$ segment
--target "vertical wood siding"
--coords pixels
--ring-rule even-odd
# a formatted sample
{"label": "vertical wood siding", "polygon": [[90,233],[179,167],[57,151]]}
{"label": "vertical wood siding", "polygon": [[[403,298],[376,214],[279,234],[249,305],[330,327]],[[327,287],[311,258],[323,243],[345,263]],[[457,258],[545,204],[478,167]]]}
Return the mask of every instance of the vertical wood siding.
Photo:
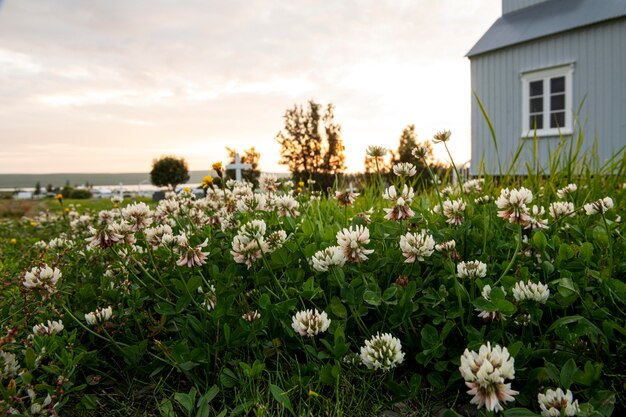
{"label": "vertical wood siding", "polygon": [[[617,150],[626,145],[626,41],[626,18],[586,27],[476,56],[471,58],[471,75],[472,91],[478,95],[494,127],[503,168],[505,172],[511,164],[513,155],[520,145],[525,145],[514,172],[518,174],[527,174],[526,162],[533,163],[533,139],[522,139],[522,95],[521,74],[528,71],[573,63],[573,112],[577,110],[584,99],[580,114],[574,116],[578,121],[574,130],[574,139],[579,128],[584,136],[583,149],[590,149],[596,139],[598,147],[598,162],[602,163],[611,158]],[[488,126],[477,103],[473,98],[471,115],[472,153],[471,171],[474,175],[478,173],[480,161],[484,160],[487,172],[497,174],[497,156]],[[548,166],[549,158],[561,141],[559,137],[539,137],[538,142],[538,161],[544,169]],[[571,141],[572,136],[565,136],[565,140]]]}

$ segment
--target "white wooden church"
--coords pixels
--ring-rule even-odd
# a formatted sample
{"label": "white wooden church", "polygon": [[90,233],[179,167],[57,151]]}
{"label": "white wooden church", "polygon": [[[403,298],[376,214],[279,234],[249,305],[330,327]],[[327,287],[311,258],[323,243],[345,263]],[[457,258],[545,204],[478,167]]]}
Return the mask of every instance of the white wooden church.
{"label": "white wooden church", "polygon": [[[472,48],[467,55],[471,63],[471,79],[472,91],[482,103],[495,131],[503,172],[507,170],[520,146],[524,145],[513,173],[527,174],[526,162],[537,160],[547,173],[547,167],[558,146],[568,146],[582,132],[584,139],[582,148],[589,150],[597,140],[597,158],[600,163],[608,161],[626,145],[626,0],[502,0],[502,15]],[[472,97],[471,129],[472,139],[471,174],[478,174],[482,162],[486,173],[498,174],[497,154],[489,127],[476,99]]]}

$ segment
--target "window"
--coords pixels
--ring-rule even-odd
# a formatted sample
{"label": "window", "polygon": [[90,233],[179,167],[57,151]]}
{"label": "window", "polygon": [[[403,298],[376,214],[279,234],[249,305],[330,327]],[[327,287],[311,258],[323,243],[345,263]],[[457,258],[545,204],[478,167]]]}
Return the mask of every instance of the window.
{"label": "window", "polygon": [[522,95],[523,99],[522,108],[522,137],[533,137],[536,131],[537,136],[556,136],[564,134],[571,134],[573,129],[572,100],[572,82],[573,64],[544,70],[522,73]]}

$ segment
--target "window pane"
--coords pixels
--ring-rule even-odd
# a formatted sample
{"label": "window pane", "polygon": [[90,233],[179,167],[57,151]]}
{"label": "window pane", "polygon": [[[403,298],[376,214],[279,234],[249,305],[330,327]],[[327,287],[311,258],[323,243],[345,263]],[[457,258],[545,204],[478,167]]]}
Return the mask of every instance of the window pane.
{"label": "window pane", "polygon": [[551,106],[550,110],[552,111],[559,110],[564,110],[565,108],[565,95],[563,94],[560,94],[556,95],[552,95],[550,99],[551,99]]}
{"label": "window pane", "polygon": [[536,98],[531,98],[530,101],[530,105],[529,109],[530,113],[535,113],[544,111],[543,110],[543,99],[542,97],[538,97]]}
{"label": "window pane", "polygon": [[551,114],[551,128],[563,128],[565,125],[565,112],[556,112]]}
{"label": "window pane", "polygon": [[565,78],[566,77],[563,76],[559,77],[553,78],[550,80],[551,88],[551,93],[564,92],[565,92]]}
{"label": "window pane", "polygon": [[531,131],[535,129],[543,129],[543,115],[539,114],[540,115],[531,115],[530,117],[529,124],[529,128]]}
{"label": "window pane", "polygon": [[529,83],[530,89],[530,96],[538,96],[543,95],[543,80],[537,80],[539,81],[534,81]]}

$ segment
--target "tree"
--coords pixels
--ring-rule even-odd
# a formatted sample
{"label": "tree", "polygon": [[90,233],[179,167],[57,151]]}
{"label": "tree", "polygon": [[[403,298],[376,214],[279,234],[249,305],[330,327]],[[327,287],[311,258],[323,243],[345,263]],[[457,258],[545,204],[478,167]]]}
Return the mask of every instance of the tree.
{"label": "tree", "polygon": [[40,195],[41,193],[41,185],[39,181],[37,181],[35,186],[34,195]]}
{"label": "tree", "polygon": [[176,189],[177,185],[187,182],[189,179],[189,170],[186,162],[184,158],[177,158],[174,156],[163,156],[158,159],[153,160],[152,169],[150,173],[151,183],[156,186],[166,186],[174,190]]}
{"label": "tree", "polygon": [[[260,154],[254,146],[244,151],[240,156],[240,162],[253,165],[250,169],[243,170],[242,175],[243,179],[251,183],[256,187],[258,184],[258,179],[260,176],[260,171],[258,168],[260,158]],[[236,150],[229,147],[225,147],[228,153],[229,163],[235,163],[235,158]],[[233,170],[227,170],[226,174],[230,179],[235,177]]]}
{"label": "tree", "polygon": [[291,173],[296,177],[303,179],[312,178],[319,182],[318,186],[322,188],[332,184],[334,175],[342,173],[346,170],[343,144],[340,125],[334,122],[334,107],[331,103],[327,106],[326,110],[322,115],[322,106],[311,99],[306,109],[297,105],[285,112],[284,119],[284,129],[277,134],[276,140],[281,146],[281,155],[280,164],[287,165]]}
{"label": "tree", "polygon": [[415,164],[417,162],[417,158],[411,153],[417,146],[417,135],[415,131],[415,124],[410,124],[404,128],[399,139],[399,144],[396,156],[395,163],[402,162],[406,162]]}

